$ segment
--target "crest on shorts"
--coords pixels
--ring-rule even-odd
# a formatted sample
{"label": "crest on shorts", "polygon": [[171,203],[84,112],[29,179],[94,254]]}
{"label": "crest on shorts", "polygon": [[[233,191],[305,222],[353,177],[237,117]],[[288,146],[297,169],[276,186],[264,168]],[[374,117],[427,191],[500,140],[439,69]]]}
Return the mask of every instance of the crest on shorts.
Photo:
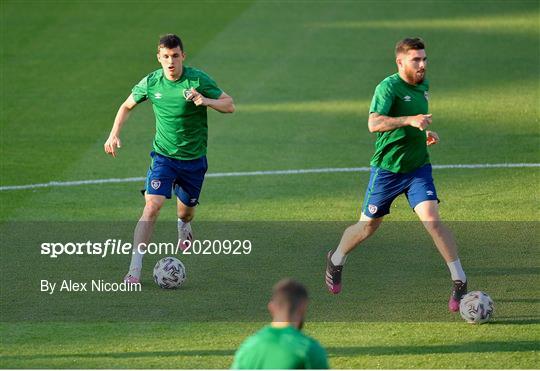
{"label": "crest on shorts", "polygon": [[428,91],[425,91],[424,94],[425,99],[428,101],[429,100],[429,96]]}
{"label": "crest on shorts", "polygon": [[160,185],[161,185],[161,181],[159,180],[151,180],[150,184],[153,189],[155,190],[159,189]]}
{"label": "crest on shorts", "polygon": [[368,206],[368,210],[371,214],[375,214],[377,212],[378,208],[376,205],[370,204]]}

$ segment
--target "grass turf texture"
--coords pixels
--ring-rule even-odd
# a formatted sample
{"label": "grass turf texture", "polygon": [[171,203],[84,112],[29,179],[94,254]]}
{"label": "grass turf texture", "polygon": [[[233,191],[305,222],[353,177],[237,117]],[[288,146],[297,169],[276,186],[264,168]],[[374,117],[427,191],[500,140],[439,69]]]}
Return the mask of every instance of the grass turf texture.
{"label": "grass turf texture", "polygon": [[[157,35],[172,31],[183,36],[188,55],[187,63],[205,69],[237,102],[237,111],[232,117],[210,113],[209,163],[211,172],[367,166],[374,138],[366,130],[366,114],[373,89],[380,80],[394,71],[392,45],[401,37],[420,34],[428,43],[431,112],[442,143],[431,150],[433,164],[469,163],[538,162],[538,136],[539,15],[538,2],[345,2],[331,3],[239,2],[220,7],[214,2],[169,4],[164,8],[134,4],[127,13],[125,3],[52,3],[2,1],[1,185],[145,175],[153,128],[151,105],[136,108],[122,135],[124,146],[117,160],[107,158],[101,150],[118,106],[144,74],[158,67],[153,54]],[[497,322],[484,326],[468,326],[455,316],[445,320],[419,319],[417,324],[405,321],[336,323],[311,322],[306,330],[328,348],[332,367],[387,368],[532,368],[538,364],[538,230],[534,226],[522,253],[514,257],[509,249],[492,250],[488,238],[472,235],[464,245],[464,263],[474,282],[493,295],[500,315]],[[180,323],[108,323],[106,317],[93,323],[59,322],[47,323],[5,322],[12,313],[3,313],[1,367],[195,367],[229,367],[235,347],[261,323],[186,323],[190,318],[179,318]],[[197,220],[285,221],[355,221],[369,175],[362,173],[207,179]],[[486,169],[482,170],[439,170],[435,172],[444,219],[468,221],[538,221],[538,169]],[[1,221],[136,221],[142,208],[138,183],[0,192]],[[348,270],[350,287],[363,279],[379,279],[377,291],[344,293],[352,302],[387,296],[387,311],[414,313],[414,304],[396,305],[389,293],[401,276],[376,273],[385,269],[384,254],[374,251],[385,239],[374,237],[371,249],[356,252]],[[426,276],[437,299],[420,308],[439,318],[448,292],[446,269],[426,241],[429,264],[421,272],[401,272],[411,282],[424,282]],[[402,197],[397,201],[388,220],[415,220]],[[413,261],[418,250],[384,247],[390,259]],[[10,284],[10,278],[2,268],[1,300],[25,292]],[[326,311],[330,317],[344,298],[322,297],[328,305],[313,303],[313,312]],[[108,262],[104,275],[121,276],[127,261]],[[10,251],[10,262],[23,262],[29,251]],[[174,219],[174,205],[169,201],[161,218]],[[373,263],[372,272],[363,272],[360,267]],[[187,272],[204,269],[195,263]],[[336,244],[339,233],[326,238]],[[2,260],[8,247],[2,243]]]}

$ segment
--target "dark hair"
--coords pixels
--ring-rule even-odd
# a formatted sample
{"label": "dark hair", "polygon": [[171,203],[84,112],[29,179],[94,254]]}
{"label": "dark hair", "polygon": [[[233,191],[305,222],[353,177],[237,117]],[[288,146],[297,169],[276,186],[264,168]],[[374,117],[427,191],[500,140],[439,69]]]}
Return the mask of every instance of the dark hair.
{"label": "dark hair", "polygon": [[287,308],[290,315],[293,315],[298,308],[301,303],[305,302],[308,298],[308,294],[307,290],[304,285],[294,280],[286,278],[281,280],[273,286],[271,301],[277,304],[278,306]]}
{"label": "dark hair", "polygon": [[160,37],[158,45],[158,52],[159,54],[159,49],[163,47],[169,49],[173,49],[179,46],[181,50],[184,51],[183,46],[183,44],[181,40],[177,35],[173,34],[167,34]]}
{"label": "dark hair", "polygon": [[403,53],[407,53],[410,50],[421,50],[425,49],[425,45],[423,40],[420,38],[417,37],[413,38],[406,38],[400,41],[396,44],[395,51],[396,56]]}

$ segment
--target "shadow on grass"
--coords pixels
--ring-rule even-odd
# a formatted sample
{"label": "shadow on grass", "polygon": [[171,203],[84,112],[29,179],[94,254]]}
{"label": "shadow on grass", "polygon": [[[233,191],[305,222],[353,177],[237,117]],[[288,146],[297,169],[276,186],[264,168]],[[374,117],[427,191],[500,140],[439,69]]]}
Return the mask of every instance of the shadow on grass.
{"label": "shadow on grass", "polygon": [[412,355],[435,354],[470,353],[513,352],[519,352],[534,351],[539,349],[539,342],[531,341],[517,341],[513,342],[477,342],[449,345],[432,345],[410,346],[378,346],[364,347],[360,346],[342,347],[332,347],[326,348],[330,356],[344,356],[367,355],[375,356],[386,355]]}
{"label": "shadow on grass", "polygon": [[535,324],[539,324],[540,322],[540,316],[536,316],[533,315],[519,318],[509,316],[507,317],[497,317],[489,324],[490,326],[495,325],[520,325]]}
{"label": "shadow on grass", "polygon": [[474,272],[474,274],[485,276],[503,276],[526,275],[536,275],[540,274],[540,267],[481,267],[476,268],[470,268],[469,271]]}
{"label": "shadow on grass", "polygon": [[505,299],[497,298],[497,303],[527,303],[536,304],[540,303],[540,298],[513,298]]}
{"label": "shadow on grass", "polygon": [[190,350],[168,351],[157,351],[135,352],[114,352],[92,353],[77,353],[55,354],[18,355],[6,356],[2,356],[0,359],[4,360],[30,360],[76,358],[113,358],[117,359],[132,358],[162,357],[209,356],[234,356],[235,350],[226,350]]}
{"label": "shadow on grass", "polygon": [[[436,354],[498,352],[519,352],[534,351],[539,349],[538,343],[534,341],[516,341],[514,342],[481,342],[467,343],[452,345],[444,345],[398,346],[371,346],[329,347],[327,350],[330,356],[358,356],[362,355],[369,356],[407,354],[411,355],[432,354]],[[82,353],[18,355],[4,356],[0,358],[4,361],[9,360],[26,360],[49,359],[76,358],[115,358],[119,359],[130,358],[163,357],[202,356],[233,356],[236,350],[225,349],[221,350],[190,350],[168,351],[126,352]]]}

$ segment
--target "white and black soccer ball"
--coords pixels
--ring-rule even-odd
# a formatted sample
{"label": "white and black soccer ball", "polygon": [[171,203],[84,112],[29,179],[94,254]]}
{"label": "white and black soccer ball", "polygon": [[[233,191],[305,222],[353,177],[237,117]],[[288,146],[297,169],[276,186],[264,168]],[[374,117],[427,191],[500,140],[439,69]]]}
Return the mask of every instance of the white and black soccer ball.
{"label": "white and black soccer ball", "polygon": [[153,276],[154,280],[159,287],[166,289],[175,289],[179,287],[183,284],[186,279],[186,272],[185,268],[183,264],[179,259],[172,257],[167,257],[158,261],[155,266],[153,270]]}
{"label": "white and black soccer ball", "polygon": [[469,323],[476,324],[481,324],[490,320],[494,310],[494,304],[489,295],[481,291],[473,291],[463,296],[460,302],[460,313],[462,318]]}

